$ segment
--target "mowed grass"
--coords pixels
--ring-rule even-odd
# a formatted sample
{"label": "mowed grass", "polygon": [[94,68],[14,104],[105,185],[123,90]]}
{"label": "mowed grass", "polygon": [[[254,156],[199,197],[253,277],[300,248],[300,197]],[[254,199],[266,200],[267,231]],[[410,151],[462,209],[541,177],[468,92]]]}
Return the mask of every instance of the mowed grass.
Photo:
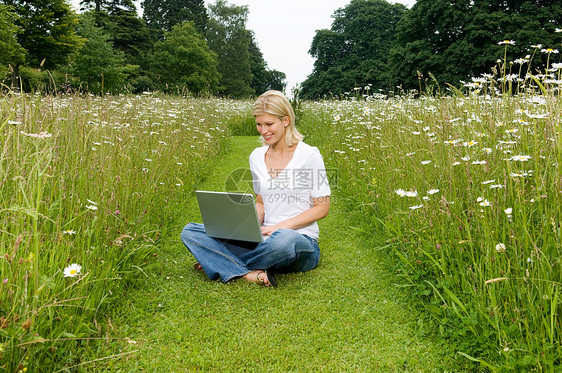
{"label": "mowed grass", "polygon": [[[148,277],[140,279],[136,287],[124,293],[119,316],[112,320],[119,334],[129,336],[133,341],[126,350],[135,352],[113,363],[111,370],[125,372],[149,371],[168,372],[186,372],[190,371],[225,372],[261,371],[268,372],[309,372],[313,371],[336,372],[395,371],[399,372],[440,371],[444,369],[431,341],[413,332],[416,318],[402,289],[395,283],[396,279],[378,256],[376,243],[350,227],[348,213],[343,210],[336,192],[329,216],[320,222],[322,256],[320,266],[312,272],[279,276],[280,287],[275,290],[239,280],[225,284],[209,281],[205,275],[191,269],[195,260],[178,238],[184,223],[201,221],[196,201],[192,192],[169,233],[158,250],[158,260],[144,270]],[[247,168],[249,154],[257,145],[257,137],[233,137],[226,153],[209,165],[211,172],[206,180],[195,188],[211,190],[224,190],[225,180],[234,169]]]}

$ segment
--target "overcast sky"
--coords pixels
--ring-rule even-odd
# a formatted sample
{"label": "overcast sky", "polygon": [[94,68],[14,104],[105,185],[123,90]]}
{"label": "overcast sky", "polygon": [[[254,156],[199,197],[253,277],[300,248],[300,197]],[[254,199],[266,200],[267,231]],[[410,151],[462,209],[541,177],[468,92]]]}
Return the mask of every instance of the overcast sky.
{"label": "overcast sky", "polygon": [[[351,0],[226,0],[230,4],[248,6],[249,14],[247,28],[254,32],[256,41],[270,69],[274,69],[286,73],[288,85],[286,93],[290,94],[292,89],[296,84],[301,83],[312,73],[314,60],[308,53],[316,30],[330,28],[333,20],[331,16],[336,10],[344,7],[349,4]],[[389,3],[401,3],[410,8],[417,0],[390,0]],[[71,0],[72,3],[77,10],[80,0]],[[140,12],[142,12],[139,0],[135,1]],[[206,1],[207,5],[216,1]]]}
{"label": "overcast sky", "polygon": [[[336,10],[344,7],[349,4],[351,0],[227,0],[229,4],[248,5],[249,13],[247,28],[253,31],[258,45],[264,56],[269,68],[284,72],[287,76],[287,93],[290,94],[292,89],[296,84],[301,83],[312,73],[314,60],[308,53],[316,30],[330,28],[333,20],[332,15]],[[416,0],[390,0],[389,3],[401,3],[410,8]],[[207,5],[216,1],[206,1]]]}

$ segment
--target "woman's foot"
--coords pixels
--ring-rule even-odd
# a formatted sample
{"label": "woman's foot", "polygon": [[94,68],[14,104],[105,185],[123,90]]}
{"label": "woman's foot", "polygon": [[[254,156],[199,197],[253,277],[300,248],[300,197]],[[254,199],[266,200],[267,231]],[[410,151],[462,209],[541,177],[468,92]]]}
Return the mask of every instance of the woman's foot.
{"label": "woman's foot", "polygon": [[257,270],[246,274],[243,277],[246,281],[263,284],[264,286],[269,287],[276,287],[276,283],[272,276],[274,276],[272,274],[262,270]]}
{"label": "woman's foot", "polygon": [[193,265],[194,270],[199,272],[203,272],[204,271],[201,265],[197,262]]}

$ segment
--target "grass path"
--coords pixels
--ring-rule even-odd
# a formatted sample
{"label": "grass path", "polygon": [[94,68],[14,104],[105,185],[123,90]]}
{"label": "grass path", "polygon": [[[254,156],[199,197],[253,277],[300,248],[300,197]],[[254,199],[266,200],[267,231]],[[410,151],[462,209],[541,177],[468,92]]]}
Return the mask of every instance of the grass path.
{"label": "grass path", "polygon": [[[156,262],[145,269],[147,276],[137,287],[125,293],[122,307],[114,322],[121,335],[127,335],[137,342],[133,347],[137,352],[115,362],[111,370],[125,372],[246,372],[309,372],[314,371],[335,372],[442,371],[432,343],[411,332],[415,314],[408,310],[407,302],[380,260],[373,244],[358,236],[348,226],[347,214],[339,208],[336,197],[329,216],[320,222],[322,259],[319,268],[305,274],[279,275],[280,288],[271,289],[237,280],[226,284],[210,281],[202,274],[192,270],[193,258],[178,239],[182,228],[188,221],[201,221],[194,196],[187,200],[182,215],[168,231],[175,232],[163,238]],[[232,170],[247,167],[249,153],[257,145],[255,137],[234,137],[224,157],[210,165],[212,171],[197,189],[224,190],[224,181]]]}

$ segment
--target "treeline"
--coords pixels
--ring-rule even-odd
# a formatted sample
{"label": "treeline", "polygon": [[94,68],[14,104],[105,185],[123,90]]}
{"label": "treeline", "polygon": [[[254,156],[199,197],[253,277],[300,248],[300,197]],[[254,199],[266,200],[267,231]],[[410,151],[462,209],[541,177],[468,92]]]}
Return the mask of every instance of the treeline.
{"label": "treeline", "polygon": [[548,74],[552,63],[561,61],[557,50],[562,40],[562,2],[555,0],[420,0],[409,10],[401,4],[391,4],[383,0],[352,0],[347,6],[335,12],[331,29],[317,31],[309,52],[315,59],[314,70],[301,86],[301,97],[310,99],[327,96],[338,96],[360,88],[362,92],[395,91],[398,85],[404,90],[419,89],[436,89],[437,84],[449,83],[456,86],[484,74],[495,75],[496,80],[502,72],[507,79],[516,79],[515,74],[525,76],[526,72]]}
{"label": "treeline", "polygon": [[73,11],[67,0],[0,0],[0,81],[14,89],[35,90],[77,90],[96,94],[130,92],[135,93],[158,90],[168,93],[210,94],[236,98],[244,98],[269,89],[285,90],[285,73],[269,69],[251,31],[247,29],[248,7],[229,5],[225,0],[218,0],[207,8],[202,0],[142,0],[143,16],[139,17],[133,0],[82,0],[80,15]]}

